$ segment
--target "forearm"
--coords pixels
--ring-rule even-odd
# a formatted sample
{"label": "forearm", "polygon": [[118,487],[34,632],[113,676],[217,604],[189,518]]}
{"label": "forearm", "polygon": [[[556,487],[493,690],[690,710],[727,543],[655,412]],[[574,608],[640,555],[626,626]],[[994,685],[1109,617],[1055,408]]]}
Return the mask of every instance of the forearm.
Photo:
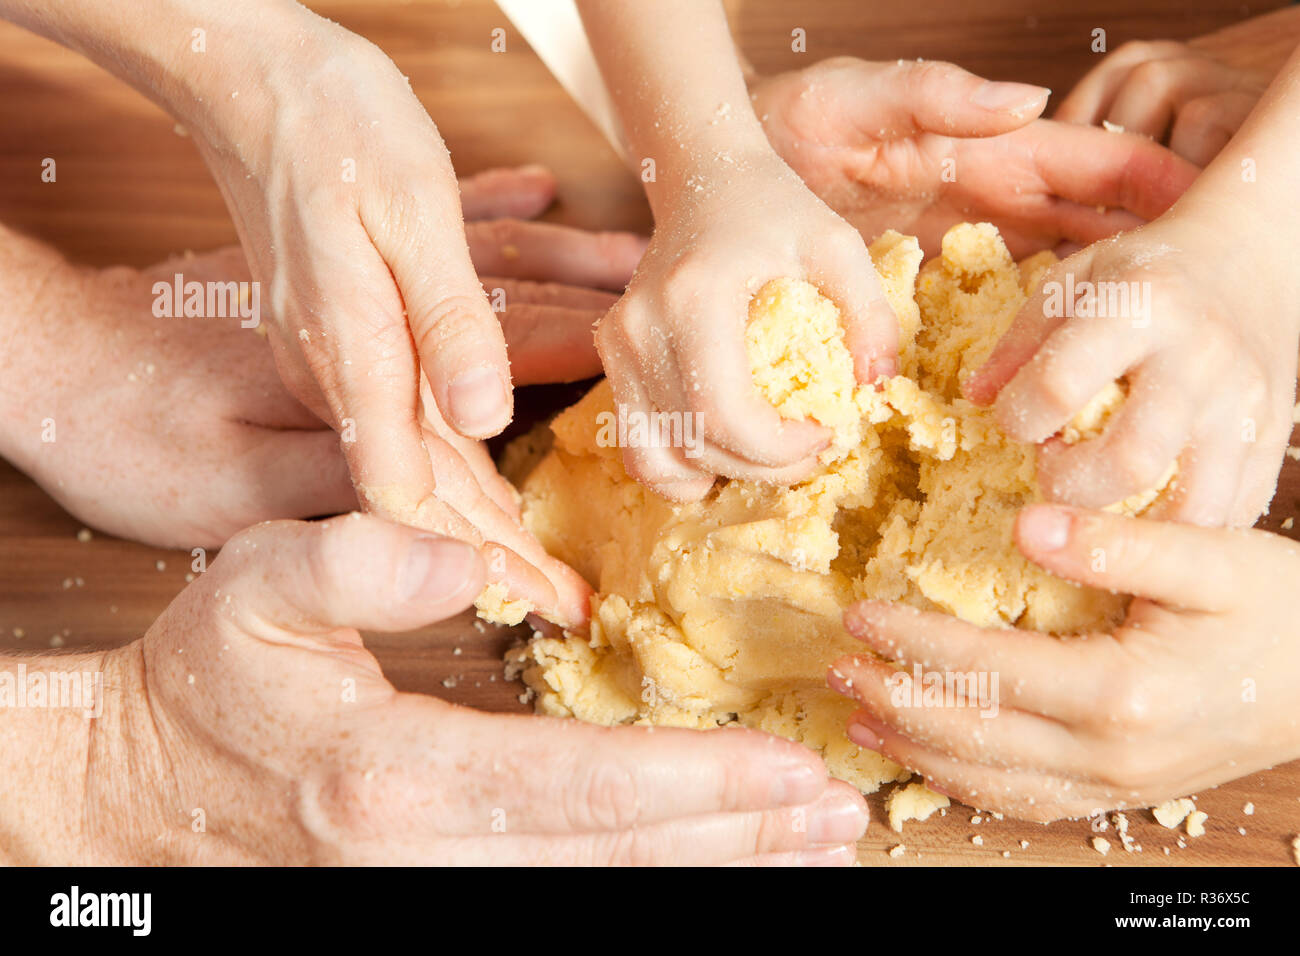
{"label": "forearm", "polygon": [[240,131],[253,128],[249,119],[275,106],[269,78],[274,71],[283,72],[286,63],[310,54],[313,36],[326,22],[291,0],[225,3],[199,0],[0,0],[0,16],[79,52],[147,95],[208,143],[236,141]]}
{"label": "forearm", "polygon": [[744,163],[755,154],[765,155],[771,151],[751,105],[744,77],[721,5],[711,0],[665,0],[625,2],[578,0],[578,6],[599,66],[622,123],[633,162],[639,166],[647,158],[655,161],[655,179],[646,183],[647,194],[657,217],[669,197],[686,194],[696,182]]}

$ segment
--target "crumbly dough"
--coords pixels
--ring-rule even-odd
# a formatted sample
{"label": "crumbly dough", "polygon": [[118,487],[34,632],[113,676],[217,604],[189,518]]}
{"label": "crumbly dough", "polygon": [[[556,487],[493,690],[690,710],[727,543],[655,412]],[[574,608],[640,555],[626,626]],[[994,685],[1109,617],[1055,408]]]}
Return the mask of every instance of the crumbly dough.
{"label": "crumbly dough", "polygon": [[524,599],[510,600],[506,585],[497,582],[487,584],[474,602],[478,617],[491,623],[507,626],[515,626],[522,622],[532,609],[529,603]]}
{"label": "crumbly dough", "polygon": [[960,398],[960,385],[985,359],[1054,258],[1042,253],[1017,266],[991,224],[965,225],[949,230],[940,256],[921,269],[922,253],[915,239],[888,232],[870,250],[900,324],[900,373],[877,388],[856,385],[835,307],[810,285],[792,279],[770,283],[755,297],[746,331],[758,391],[788,417],[809,417],[830,427],[836,436],[813,477],[789,488],[722,479],[702,502],[677,506],[649,492],[624,474],[619,451],[597,442],[596,415],[615,406],[605,382],[553,421],[554,445],[522,483],[524,524],[550,552],[579,571],[596,589],[590,633],[539,637],[512,653],[542,712],[604,724],[647,723],[702,728],[737,723],[800,741],[823,754],[831,773],[867,792],[911,774],[845,737],[844,724],[857,705],[827,688],[826,667],[839,656],[865,652],[841,627],[842,608],[863,597],[896,601],[988,626],[1021,626],[1062,634],[1110,626],[1123,614],[1127,598],[1070,584],[1031,564],[1016,550],[1010,534],[1017,509],[1038,498],[1034,448],[1011,441],[998,430],[990,412]]}
{"label": "crumbly dough", "polygon": [[950,798],[933,792],[921,782],[915,782],[903,787],[895,788],[886,799],[885,807],[891,829],[897,832],[902,832],[904,822],[908,820],[924,821],[937,811],[950,806]]}
{"label": "crumbly dough", "polygon": [[1182,799],[1171,800],[1157,806],[1152,809],[1153,816],[1162,827],[1169,829],[1176,829],[1196,808],[1195,803],[1189,798],[1180,798]]}

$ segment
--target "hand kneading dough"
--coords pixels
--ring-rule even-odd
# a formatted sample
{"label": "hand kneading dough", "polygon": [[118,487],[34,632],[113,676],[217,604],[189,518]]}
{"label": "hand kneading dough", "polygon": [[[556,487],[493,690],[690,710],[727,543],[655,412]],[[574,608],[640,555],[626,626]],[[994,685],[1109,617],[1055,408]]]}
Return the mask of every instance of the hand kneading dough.
{"label": "hand kneading dough", "polygon": [[[789,488],[723,479],[702,502],[674,506],[626,477],[618,449],[598,444],[597,414],[614,409],[610,388],[603,382],[553,422],[554,446],[522,482],[524,524],[552,554],[572,565],[597,589],[590,634],[541,637],[511,653],[543,712],[607,724],[636,722],[704,728],[738,722],[800,741],[823,754],[832,774],[866,791],[911,774],[845,738],[844,726],[857,704],[830,691],[824,677],[832,660],[865,649],[841,628],[841,611],[858,598],[884,599],[953,614],[980,625],[1021,626],[1062,634],[1109,626],[1122,615],[1126,598],[1068,584],[1025,561],[1011,540],[1017,509],[1037,498],[1034,448],[1005,439],[988,412],[961,399],[958,384],[984,361],[1054,257],[1047,252],[1016,266],[992,225],[955,226],[943,240],[942,255],[917,273],[923,256],[914,239],[889,232],[870,249],[900,324],[900,374],[876,388],[856,386],[835,306],[804,281],[781,280],[767,284],[751,302],[748,347],[758,390],[788,418],[810,417],[832,428],[835,437],[815,477]],[[1123,397],[1118,389],[1090,410],[1095,424]]]}

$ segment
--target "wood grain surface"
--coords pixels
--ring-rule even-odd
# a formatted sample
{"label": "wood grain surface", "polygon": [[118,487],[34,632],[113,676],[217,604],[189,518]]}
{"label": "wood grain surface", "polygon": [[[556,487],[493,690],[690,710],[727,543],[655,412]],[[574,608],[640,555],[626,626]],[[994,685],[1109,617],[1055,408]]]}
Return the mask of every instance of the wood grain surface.
{"label": "wood grain surface", "polygon": [[[78,262],[145,265],[185,249],[200,250],[235,241],[234,229],[191,141],[174,132],[172,120],[131,90],[74,54],[0,23],[0,222],[47,239]],[[494,5],[484,0],[356,0],[309,5],[382,46],[405,72],[442,131],[461,173],[529,162],[546,163],[560,178],[560,201],[547,218],[584,227],[649,229],[649,216],[636,183]],[[1189,37],[1282,4],[1165,0],[1084,0],[1070,5],[1024,0],[882,4],[842,0],[795,3],[752,0],[727,4],[743,50],[762,73],[801,66],[827,55],[948,59],[988,76],[1042,83],[1062,93],[1097,59],[1088,46],[1092,28],[1106,28],[1111,49],[1127,39]],[[185,584],[189,557],[97,535],[78,542],[79,524],[23,475],[0,462],[0,645],[29,649],[117,644],[136,639]],[[864,864],[1284,865],[1290,861],[1289,840],[1300,828],[1300,762],[1199,794],[1198,804],[1210,814],[1207,834],[1178,850],[1177,835],[1156,825],[1146,810],[1128,814],[1141,852],[1124,853],[1111,832],[1112,851],[1104,860],[1091,848],[1089,823],[1078,821],[1043,826],[1008,820],[970,823],[975,812],[961,806],[896,836],[884,823],[880,794],[872,798],[874,820],[860,850]],[[480,634],[466,618],[406,635],[368,635],[368,642],[397,686],[492,711],[525,711],[521,685],[503,680],[500,653],[517,635],[495,629]],[[1276,532],[1284,518],[1300,514],[1300,465],[1288,459],[1272,512],[1260,525]],[[554,393],[524,391],[519,402],[525,410],[554,402]],[[798,25],[808,32],[808,54],[790,53],[789,34]],[[58,159],[58,184],[39,181],[43,157]],[[507,27],[507,52],[489,52],[489,32]],[[895,860],[885,852],[901,842],[907,851]]]}

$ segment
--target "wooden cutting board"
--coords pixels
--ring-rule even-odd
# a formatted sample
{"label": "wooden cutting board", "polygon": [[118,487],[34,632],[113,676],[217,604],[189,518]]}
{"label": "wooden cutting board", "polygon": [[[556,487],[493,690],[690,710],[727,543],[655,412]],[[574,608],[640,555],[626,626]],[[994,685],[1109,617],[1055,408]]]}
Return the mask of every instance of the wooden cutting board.
{"label": "wooden cutting board", "polygon": [[[201,250],[235,241],[233,226],[193,146],[158,109],[77,56],[5,24],[0,29],[0,222],[47,239],[79,262],[144,266],[187,248]],[[372,39],[394,57],[438,124],[462,173],[530,162],[547,163],[560,179],[560,201],[548,219],[593,228],[649,229],[649,217],[636,184],[490,1],[353,0],[310,4],[319,12]],[[1062,92],[1096,60],[1087,48],[1092,28],[1106,28],[1111,49],[1128,39],[1195,36],[1246,14],[1247,6],[1228,0],[1083,0],[1066,8],[1043,1],[988,0],[976,6],[955,0],[892,7],[839,0],[791,5],[775,0],[728,3],[743,50],[762,73],[793,68],[830,55],[948,59],[990,77],[1038,82]],[[0,462],[0,645],[36,650],[58,642],[70,647],[119,644],[138,638],[185,583],[189,556],[95,535],[88,543],[76,539],[81,526],[24,476]],[[896,836],[885,826],[880,794],[872,798],[874,820],[860,850],[864,864],[1289,864],[1291,837],[1300,830],[1300,766],[1298,762],[1199,795],[1198,805],[1210,814],[1207,834],[1178,850],[1176,835],[1157,826],[1145,810],[1128,814],[1140,852],[1124,853],[1111,830],[1112,851],[1104,860],[1092,849],[1086,821],[1039,826],[1010,820],[970,823],[974,812],[961,806]],[[526,712],[520,685],[503,679],[500,653],[518,636],[496,628],[482,635],[464,618],[409,634],[368,636],[368,642],[397,686],[489,710]],[[1272,513],[1260,526],[1277,533],[1283,519],[1300,514],[1300,464],[1287,459]],[[40,162],[47,155],[59,158],[58,185],[40,183]],[[808,55],[791,54],[787,37],[796,25],[808,31]],[[521,409],[554,403],[554,392],[520,396]],[[490,30],[507,29],[507,53],[489,52]],[[907,849],[897,860],[885,852],[901,842]],[[1252,6],[1255,13],[1282,5],[1273,1]]]}

